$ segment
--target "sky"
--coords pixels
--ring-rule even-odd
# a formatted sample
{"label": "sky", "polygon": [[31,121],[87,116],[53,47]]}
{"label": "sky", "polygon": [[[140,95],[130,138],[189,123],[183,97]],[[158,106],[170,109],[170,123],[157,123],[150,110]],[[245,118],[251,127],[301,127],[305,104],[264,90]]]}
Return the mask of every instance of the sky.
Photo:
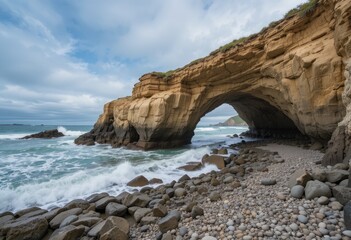
{"label": "sky", "polygon": [[[206,56],[212,51],[232,40],[258,32],[272,21],[282,18],[286,12],[304,1],[300,0],[171,0],[106,0],[102,1],[92,0],[32,0],[28,1],[16,0],[0,0],[0,123],[57,124],[93,124],[101,113],[105,103],[114,99],[130,95],[133,87],[144,73],[155,71],[166,71],[183,66],[195,59]],[[207,124],[220,122],[235,114],[233,108],[228,105],[223,105],[202,118],[201,124]]]}

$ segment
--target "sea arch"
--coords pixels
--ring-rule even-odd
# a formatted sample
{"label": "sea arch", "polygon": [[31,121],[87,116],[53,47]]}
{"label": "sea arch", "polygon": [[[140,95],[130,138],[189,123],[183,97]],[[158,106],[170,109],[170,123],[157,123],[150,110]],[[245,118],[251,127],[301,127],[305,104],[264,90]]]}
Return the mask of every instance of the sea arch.
{"label": "sea arch", "polygon": [[[349,95],[351,44],[351,4],[348,0],[331,1],[333,0],[321,1],[314,12],[304,16],[296,15],[283,20],[241,42],[235,42],[230,46],[216,51],[179,69],[164,73],[155,72],[143,75],[135,86],[131,96],[115,100],[106,104],[103,112],[91,131],[75,140],[77,144],[109,143],[115,146],[128,146],[146,149],[175,147],[190,143],[196,125],[202,116],[216,107],[224,103],[232,105],[243,119],[254,129],[275,130],[280,129],[297,130],[301,133],[323,143],[327,142],[341,121],[343,128],[337,132],[349,137],[349,118],[345,117],[350,99]],[[349,144],[345,142],[339,155],[344,156]],[[345,136],[339,141],[347,141]],[[340,156],[333,163],[340,161]],[[334,138],[341,134],[335,134]]]}

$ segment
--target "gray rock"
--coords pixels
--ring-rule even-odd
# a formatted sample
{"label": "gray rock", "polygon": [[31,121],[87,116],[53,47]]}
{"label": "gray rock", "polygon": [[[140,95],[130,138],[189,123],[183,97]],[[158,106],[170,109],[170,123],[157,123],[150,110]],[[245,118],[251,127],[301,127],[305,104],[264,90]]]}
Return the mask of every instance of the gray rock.
{"label": "gray rock", "polygon": [[69,225],[77,220],[78,220],[78,216],[76,215],[71,215],[67,217],[61,222],[61,223],[59,227],[60,228],[64,227]]}
{"label": "gray rock", "polygon": [[55,216],[62,212],[66,211],[68,209],[62,208],[58,208],[54,209],[42,215],[44,217],[48,220],[46,221],[51,221]]}
{"label": "gray rock", "polygon": [[180,212],[174,210],[170,212],[164,217],[159,220],[158,223],[159,228],[162,233],[165,233],[170,230],[174,229],[178,227],[178,223],[180,219]]}
{"label": "gray rock", "polygon": [[336,186],[332,188],[333,194],[333,195],[336,199],[339,202],[344,205],[349,201],[351,200],[351,188],[340,186]]}
{"label": "gray rock", "polygon": [[111,239],[126,240],[128,239],[130,226],[127,220],[123,218],[114,216],[111,216],[107,218],[102,227],[99,234],[101,235],[100,239]]}
{"label": "gray rock", "polygon": [[347,230],[351,230],[351,201],[349,201],[344,207],[344,219],[345,227]]}
{"label": "gray rock", "polygon": [[276,180],[274,179],[267,178],[263,178],[262,180],[261,178],[261,185],[267,186],[271,185],[275,185],[276,184]]}
{"label": "gray rock", "polygon": [[65,205],[65,208],[69,209],[67,210],[74,208],[80,208],[84,210],[89,208],[90,207],[90,203],[86,200],[81,199],[78,199],[74,200]]}
{"label": "gray rock", "polygon": [[0,217],[0,226],[4,225],[5,224],[14,219],[14,216],[10,214],[9,215],[5,215]]}
{"label": "gray rock", "polygon": [[179,227],[179,232],[180,236],[184,237],[188,232],[188,228],[184,226],[183,225],[180,229]]}
{"label": "gray rock", "polygon": [[307,182],[311,180],[312,180],[312,176],[308,173],[306,169],[297,169],[290,177],[288,183],[288,187],[291,188],[296,185],[301,185],[305,187]]}
{"label": "gray rock", "polygon": [[334,201],[330,203],[329,206],[334,210],[336,210],[341,211],[343,207],[343,205],[337,201]]}
{"label": "gray rock", "polygon": [[351,230],[345,230],[344,232],[343,230],[343,235],[348,236],[346,237],[351,237]]}
{"label": "gray rock", "polygon": [[130,195],[131,195],[131,194],[127,192],[124,192],[120,193],[120,194],[116,196],[117,202],[118,203],[122,203],[125,198]]}
{"label": "gray rock", "polygon": [[110,202],[106,207],[105,212],[107,216],[116,216],[123,217],[127,212],[128,208],[125,206],[116,202]]}
{"label": "gray rock", "polygon": [[232,176],[227,176],[229,177],[224,178],[223,183],[230,183],[234,181],[234,177]]}
{"label": "gray rock", "polygon": [[328,171],[327,172],[326,171],[327,181],[333,183],[337,183],[343,180],[348,178],[349,174],[349,172],[345,170],[335,169],[334,170]]}
{"label": "gray rock", "polygon": [[304,187],[301,185],[296,185],[292,187],[290,193],[291,196],[298,199],[302,198],[302,197],[304,194]]}
{"label": "gray rock", "polygon": [[44,217],[40,216],[38,217],[34,217],[26,219],[20,221],[16,221],[12,223],[7,224],[0,227],[0,236],[5,236],[5,239],[10,240],[15,240],[26,239],[37,240],[42,239],[42,238],[46,233],[48,229],[48,223],[47,221]]}
{"label": "gray rock", "polygon": [[201,239],[203,240],[217,240],[217,238],[210,236],[206,236]]}
{"label": "gray rock", "polygon": [[20,217],[31,212],[37,211],[39,210],[43,210],[37,207],[29,207],[31,208],[24,209],[17,212],[15,214],[16,217]]}
{"label": "gray rock", "polygon": [[348,184],[349,180],[347,179],[344,180],[339,183],[339,186],[348,187]]}
{"label": "gray rock", "polygon": [[32,211],[25,214],[18,218],[17,220],[22,220],[33,217],[37,216],[42,215],[48,212],[47,210],[40,209],[38,210]]}
{"label": "gray rock", "polygon": [[309,200],[314,198],[323,196],[330,197],[331,197],[331,191],[329,187],[329,186],[324,183],[317,180],[313,180],[315,181],[311,181],[307,182],[305,189],[305,198]]}
{"label": "gray rock", "polygon": [[85,226],[90,227],[103,220],[97,217],[82,217],[84,218],[80,218],[76,221],[72,223],[72,225],[77,226],[81,225]]}
{"label": "gray rock", "polygon": [[130,207],[128,208],[128,212],[132,217],[134,214],[137,210],[137,209],[141,208],[139,207],[133,206],[135,207]]}
{"label": "gray rock", "polygon": [[156,223],[157,219],[158,218],[150,216],[146,216],[144,217],[140,220],[140,224],[143,225],[150,225]]}
{"label": "gray rock", "polygon": [[197,217],[198,216],[204,215],[204,210],[200,207],[195,205],[192,209],[191,214],[191,215],[193,219]]}
{"label": "gray rock", "polygon": [[166,189],[166,193],[170,198],[174,197],[175,192],[173,188],[168,188]]}
{"label": "gray rock", "polygon": [[304,224],[308,222],[308,218],[306,216],[302,215],[298,215],[298,218],[297,218],[299,222],[304,223]]}
{"label": "gray rock", "polygon": [[186,190],[183,188],[178,188],[174,191],[174,195],[177,197],[181,197],[186,195]]}
{"label": "gray rock", "polygon": [[161,204],[157,204],[153,209],[153,216],[158,217],[162,217],[166,216],[168,211],[167,212],[167,207]]}
{"label": "gray rock", "polygon": [[76,226],[69,225],[62,228],[60,228],[54,231],[49,240],[64,240],[79,239],[83,234],[85,230],[86,229],[82,226],[74,227]]}
{"label": "gray rock", "polygon": [[178,181],[178,182],[182,182],[192,179],[186,174],[182,176]]}
{"label": "gray rock", "polygon": [[151,199],[148,195],[139,193],[133,193],[133,194],[126,196],[122,203],[127,207],[135,206],[140,207],[146,207],[151,200]]}
{"label": "gray rock", "polygon": [[80,208],[74,208],[60,213],[53,218],[50,222],[50,227],[53,229],[55,229],[59,227],[63,220],[67,218],[68,216],[75,215],[79,215],[82,211],[82,209]]}
{"label": "gray rock", "polygon": [[147,225],[142,225],[144,226],[140,227],[140,232],[146,232],[151,228]]}
{"label": "gray rock", "polygon": [[220,193],[216,191],[212,192],[211,192],[209,196],[210,201],[215,202],[213,201],[218,201],[221,197]]}
{"label": "gray rock", "polygon": [[338,163],[334,165],[333,168],[333,169],[348,170],[349,169],[349,165],[344,163]]}
{"label": "gray rock", "polygon": [[133,216],[135,220],[137,223],[140,222],[141,219],[146,215],[151,212],[153,211],[149,208],[140,208],[136,210]]}
{"label": "gray rock", "polygon": [[108,197],[105,197],[101,199],[96,202],[96,211],[103,212],[104,212],[107,205],[112,202],[117,202],[117,199],[116,198],[111,196],[106,196]]}
{"label": "gray rock", "polygon": [[103,221],[97,224],[92,228],[89,231],[87,235],[91,237],[98,237],[101,230],[104,225],[105,225],[106,221],[107,220]]}
{"label": "gray rock", "polygon": [[172,233],[164,233],[162,236],[161,240],[173,240],[173,238],[171,234]]}
{"label": "gray rock", "polygon": [[322,196],[316,201],[320,204],[323,205],[327,205],[329,202],[329,198],[324,196]]}
{"label": "gray rock", "polygon": [[86,199],[89,203],[94,203],[101,199],[106,197],[110,195],[109,194],[104,192],[105,193],[100,193],[94,194],[90,196]]}

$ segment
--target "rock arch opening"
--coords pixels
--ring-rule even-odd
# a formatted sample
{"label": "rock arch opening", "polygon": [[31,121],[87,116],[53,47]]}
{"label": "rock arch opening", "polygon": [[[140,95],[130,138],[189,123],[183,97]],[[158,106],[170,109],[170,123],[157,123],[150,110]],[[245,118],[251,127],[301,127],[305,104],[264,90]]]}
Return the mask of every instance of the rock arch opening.
{"label": "rock arch opening", "polygon": [[195,125],[196,126],[199,122],[207,113],[211,112],[223,104],[227,104],[233,107],[234,111],[247,123],[249,130],[246,134],[253,137],[268,138],[293,138],[304,135],[302,133],[291,119],[281,110],[264,100],[250,94],[235,92],[230,92],[216,97],[204,103],[195,114],[198,120]]}

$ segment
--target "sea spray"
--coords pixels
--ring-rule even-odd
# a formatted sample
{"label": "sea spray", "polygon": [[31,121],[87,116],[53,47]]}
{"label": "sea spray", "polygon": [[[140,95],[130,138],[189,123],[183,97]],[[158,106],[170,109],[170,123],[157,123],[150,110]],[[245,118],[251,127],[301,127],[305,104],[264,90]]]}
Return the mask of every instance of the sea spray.
{"label": "sea spray", "polygon": [[[162,179],[165,183],[179,179],[182,175],[187,174],[192,177],[217,169],[212,164],[198,171],[192,172],[186,172],[177,168],[189,162],[200,161],[203,155],[210,152],[211,148],[240,141],[241,139],[228,138],[227,135],[237,134],[244,130],[233,128],[214,127],[208,128],[198,128],[193,139],[193,144],[182,148],[166,150],[146,151],[135,151],[122,148],[113,148],[109,145],[77,146],[73,142],[76,137],[82,133],[88,131],[91,127],[81,126],[55,126],[35,127],[31,126],[20,130],[0,132],[0,213],[7,210],[14,211],[32,206],[37,206],[48,209],[63,205],[72,199],[84,198],[94,193],[107,192],[113,196],[123,191],[132,191],[132,188],[127,187],[126,183],[138,175],[143,175],[149,179],[156,177]],[[56,128],[67,136],[56,139],[44,139],[21,140],[15,137],[19,134],[35,133],[43,130]],[[1,138],[5,134],[10,138]]]}

